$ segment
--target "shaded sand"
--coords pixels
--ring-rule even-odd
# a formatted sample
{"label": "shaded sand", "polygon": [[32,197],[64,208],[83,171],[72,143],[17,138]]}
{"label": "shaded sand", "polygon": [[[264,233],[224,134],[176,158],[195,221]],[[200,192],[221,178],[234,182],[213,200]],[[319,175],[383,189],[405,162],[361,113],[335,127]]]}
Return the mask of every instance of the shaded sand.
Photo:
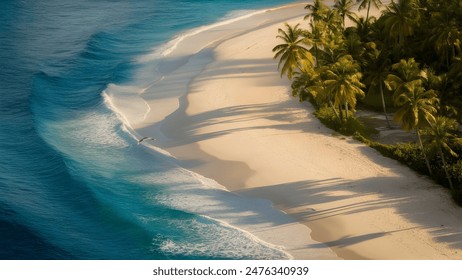
{"label": "shaded sand", "polygon": [[[239,195],[266,199],[308,227],[296,224],[268,227],[252,233],[268,242],[284,246],[296,258],[310,258],[310,250],[322,249],[324,244],[312,243],[309,236],[311,228],[311,238],[327,245],[341,258],[352,259],[462,259],[462,209],[454,205],[446,190],[407,168],[352,139],[343,137],[324,127],[312,114],[314,110],[308,103],[301,104],[290,96],[290,82],[279,77],[271,50],[278,42],[275,37],[283,22],[299,23],[304,14],[303,3],[258,14],[252,17],[189,37],[179,44],[171,55],[173,61],[185,56],[182,52],[191,48],[198,53],[187,58],[180,68],[169,74],[161,81],[145,91],[142,98],[150,108],[148,115],[126,113],[121,103],[119,108],[139,135],[158,137],[157,145],[173,154],[186,168],[213,179]],[[326,253],[324,258],[336,258]],[[245,228],[252,225],[236,225]],[[193,45],[188,40],[196,41]]]}

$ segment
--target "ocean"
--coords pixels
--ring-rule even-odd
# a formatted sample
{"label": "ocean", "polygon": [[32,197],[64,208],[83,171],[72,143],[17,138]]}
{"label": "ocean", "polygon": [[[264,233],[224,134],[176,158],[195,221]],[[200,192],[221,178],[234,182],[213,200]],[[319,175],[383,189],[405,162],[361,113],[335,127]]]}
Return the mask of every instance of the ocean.
{"label": "ocean", "polygon": [[219,211],[231,211],[243,207],[271,207],[270,202],[240,197],[228,192],[214,182],[179,166],[173,158],[160,149],[150,150],[137,142],[105,100],[104,93],[109,85],[136,84],[135,76],[145,64],[139,64],[140,59],[154,53],[166,52],[165,46],[174,47],[175,38],[191,29],[210,25],[230,18],[274,6],[290,3],[292,1],[260,0],[230,1],[220,0],[1,0],[0,8],[0,259],[286,259],[291,257],[281,248],[264,242],[247,232],[202,213],[198,209],[205,207]]}

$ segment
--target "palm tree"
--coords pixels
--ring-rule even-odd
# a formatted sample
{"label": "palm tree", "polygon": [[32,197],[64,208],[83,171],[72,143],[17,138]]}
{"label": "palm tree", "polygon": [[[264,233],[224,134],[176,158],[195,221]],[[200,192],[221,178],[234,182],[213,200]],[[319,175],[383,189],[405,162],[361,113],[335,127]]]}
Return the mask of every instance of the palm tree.
{"label": "palm tree", "polygon": [[369,58],[367,64],[367,68],[365,72],[365,79],[364,81],[366,85],[369,85],[369,93],[372,93],[374,91],[380,93],[384,115],[386,119],[388,128],[391,128],[391,126],[387,113],[383,87],[387,78],[390,73],[390,59],[383,52],[373,48],[372,52],[370,52]]}
{"label": "palm tree", "polygon": [[382,4],[381,0],[356,0],[356,3],[360,3],[358,10],[362,10],[363,9],[367,6],[366,23],[368,22],[371,5],[372,3],[378,10]]}
{"label": "palm tree", "polygon": [[[426,90],[422,85],[422,80],[416,80],[406,83],[404,86],[405,90],[402,91],[394,97],[394,102],[397,107],[399,107],[395,114],[394,119],[399,122],[406,131],[410,131],[415,129],[420,130],[434,120],[436,111],[436,105],[438,101],[436,92],[432,90]],[[419,134],[419,131],[415,132]]]}
{"label": "palm tree", "polygon": [[298,96],[300,102],[307,100],[311,96],[314,101],[317,92],[310,90],[313,86],[317,86],[320,82],[319,80],[319,76],[311,65],[307,63],[302,62],[302,66],[300,67],[300,71],[294,72],[291,86],[292,90],[292,96]]}
{"label": "palm tree", "polygon": [[370,41],[370,36],[371,38],[372,32],[371,24],[375,19],[375,17],[371,17],[367,19],[361,16],[357,17],[355,17],[351,18],[354,24],[352,27],[349,27],[350,29],[355,31],[361,39],[363,42]]}
{"label": "palm tree", "polygon": [[449,69],[451,60],[459,54],[461,53],[462,41],[462,32],[458,23],[456,19],[450,17],[446,14],[442,12],[436,12],[431,14],[431,24],[432,28],[428,40],[433,46],[437,54],[440,58],[441,62],[443,62],[447,69]]}
{"label": "palm tree", "polygon": [[343,21],[341,16],[338,10],[336,10],[328,9],[324,16],[322,20],[325,24],[327,29],[325,33],[329,35],[343,36],[342,35],[344,30],[343,25]]}
{"label": "palm tree", "polygon": [[314,0],[312,4],[309,4],[304,8],[310,11],[304,18],[305,20],[310,19],[313,21],[321,21],[325,14],[329,9],[327,5],[325,4],[323,0]]}
{"label": "palm tree", "polygon": [[280,60],[278,64],[278,69],[280,69],[282,64],[281,77],[286,74],[289,79],[292,79],[292,76],[295,69],[300,67],[300,63],[305,60],[313,64],[315,63],[311,54],[305,46],[303,46],[305,38],[303,37],[304,31],[300,29],[298,24],[293,27],[286,23],[285,24],[287,31],[280,28],[278,30],[279,36],[278,34],[277,38],[282,39],[285,43],[280,44],[273,48],[272,52],[275,52],[274,59],[280,57]]}
{"label": "palm tree", "polygon": [[399,0],[397,3],[392,1],[383,15],[384,21],[384,27],[386,32],[391,39],[393,39],[398,46],[403,46],[406,38],[414,34],[414,26],[418,20],[419,13],[418,12],[418,4],[416,0]]}
{"label": "palm tree", "polygon": [[427,137],[427,146],[432,150],[436,151],[442,159],[443,165],[444,170],[450,186],[451,190],[455,190],[450,176],[448,170],[448,166],[444,155],[444,151],[448,151],[451,156],[457,157],[458,155],[451,149],[450,144],[455,138],[455,130],[457,132],[458,124],[455,120],[440,116],[436,116],[430,123],[430,125],[424,132]]}
{"label": "palm tree", "polygon": [[429,173],[432,174],[430,164],[425,152],[420,133],[422,128],[428,125],[429,122],[433,121],[436,110],[436,105],[438,102],[436,90],[426,90],[423,84],[425,80],[424,74],[427,72],[420,70],[419,65],[413,58],[406,60],[402,59],[399,63],[393,64],[392,69],[399,75],[390,74],[386,77],[385,84],[389,90],[394,91],[393,98],[395,106],[399,108],[394,116],[394,120],[400,124],[402,128],[408,131],[415,130],[418,140],[419,145],[424,156]]}
{"label": "palm tree", "polygon": [[310,23],[310,27],[311,31],[305,31],[305,44],[313,46],[310,50],[311,54],[315,57],[315,67],[321,67],[322,58],[320,54],[322,49],[325,42],[325,37],[327,30],[326,23],[322,21],[313,21],[313,19]]}
{"label": "palm tree", "polygon": [[328,68],[327,66],[314,68],[312,65],[305,63],[304,62],[299,72],[295,72],[292,84],[292,96],[298,96],[300,102],[307,100],[309,98],[314,105],[318,106],[322,106],[328,104],[332,109],[334,114],[341,124],[342,120],[334,105],[332,101],[332,96],[326,93],[326,89],[323,81],[325,73]]}
{"label": "palm tree", "polygon": [[406,91],[406,84],[413,81],[421,79],[421,71],[419,67],[419,63],[416,62],[414,58],[406,59],[401,59],[399,63],[392,64],[392,70],[395,71],[398,75],[390,74],[388,75],[386,81],[385,79],[385,84],[389,90],[394,91],[395,96],[400,94]]}
{"label": "palm tree", "polygon": [[[447,77],[446,82],[446,88],[440,92],[443,94],[441,96],[443,104],[457,107],[458,108],[462,108],[462,95],[460,94],[462,87],[462,56],[454,57],[450,66],[449,71],[446,76]],[[459,116],[456,111],[454,115],[458,115],[457,118],[462,123],[462,117],[459,111]]]}
{"label": "palm tree", "polygon": [[345,54],[343,29],[342,24],[342,20],[337,10],[328,10],[322,20],[315,23],[311,25],[314,32],[316,32],[318,46],[314,45],[318,64],[331,64],[336,62],[340,56]]}
{"label": "palm tree", "polygon": [[418,79],[405,83],[400,88],[399,92],[395,92],[394,100],[395,106],[399,107],[394,116],[394,120],[399,123],[400,123],[402,128],[407,131],[415,130],[418,142],[425,159],[425,160],[429,173],[432,174],[431,167],[422,142],[421,133],[422,128],[428,126],[428,124],[434,122],[434,116],[436,112],[436,105],[438,101],[436,92],[432,90],[426,90],[422,85],[422,80]]}
{"label": "palm tree", "polygon": [[323,45],[321,50],[319,51],[320,55],[320,60],[324,63],[322,64],[328,65],[336,63],[341,57],[347,54],[347,43],[344,37],[337,34],[332,33],[324,34],[323,41]]}
{"label": "palm tree", "polygon": [[342,19],[342,26],[344,29],[345,25],[345,18],[348,17],[351,19],[353,19],[355,14],[351,11],[352,8],[355,4],[354,0],[336,0],[334,6],[334,7],[338,12]]}
{"label": "palm tree", "polygon": [[[334,100],[333,105],[339,108],[340,112],[346,123],[348,119],[349,106],[354,111],[356,106],[357,96],[364,97],[364,91],[361,89],[365,86],[360,82],[361,78],[360,67],[349,54],[341,57],[338,61],[330,66],[326,71],[327,78],[324,82],[327,95],[331,96],[331,99]],[[344,118],[342,112],[342,106],[344,107],[345,113]]]}

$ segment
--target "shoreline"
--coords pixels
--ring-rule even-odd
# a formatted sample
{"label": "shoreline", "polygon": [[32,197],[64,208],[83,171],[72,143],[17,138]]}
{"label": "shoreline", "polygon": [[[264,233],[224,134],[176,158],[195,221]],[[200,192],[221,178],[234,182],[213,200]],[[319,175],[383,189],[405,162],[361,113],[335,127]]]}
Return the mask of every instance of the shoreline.
{"label": "shoreline", "polygon": [[[264,12],[187,37],[169,54],[174,62],[186,55],[183,51],[192,51],[186,62],[140,96],[111,96],[118,108],[139,135],[153,135],[160,140],[155,143],[176,157],[183,167],[212,179],[241,196],[268,199],[277,208],[287,213],[301,223],[282,230],[275,227],[269,232],[250,232],[266,242],[285,247],[297,259],[309,258],[310,251],[328,246],[341,258],[350,259],[462,259],[462,212],[439,187],[425,178],[420,177],[406,167],[349,138],[334,136],[334,132],[326,128],[311,114],[313,110],[309,104],[301,104],[290,96],[290,82],[280,78],[270,50],[277,44],[277,29],[286,21],[291,24],[302,22],[305,3],[295,3]],[[145,105],[152,109],[145,114],[139,114]],[[311,243],[307,236],[324,244]],[[334,255],[325,254],[326,258],[336,259]],[[187,46],[198,48],[197,52]]]}

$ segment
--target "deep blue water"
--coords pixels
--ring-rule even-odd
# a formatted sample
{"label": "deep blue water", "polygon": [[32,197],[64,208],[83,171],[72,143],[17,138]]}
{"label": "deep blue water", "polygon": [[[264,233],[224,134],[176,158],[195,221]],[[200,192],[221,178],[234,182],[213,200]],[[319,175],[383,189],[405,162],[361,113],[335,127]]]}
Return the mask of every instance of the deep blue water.
{"label": "deep blue water", "polygon": [[291,1],[261,0],[230,1],[218,0],[1,0],[0,5],[0,259],[222,259],[281,258],[281,252],[256,241],[240,231],[195,213],[181,210],[168,201],[185,199],[179,203],[191,203],[187,195],[175,196],[179,189],[189,189],[197,183],[188,172],[177,167],[171,158],[161,153],[149,152],[128,135],[115,115],[104,103],[101,93],[110,84],[129,82],[137,69],[136,58],[147,53],[171,39],[175,34],[220,20],[232,11],[262,8],[286,3]]}

